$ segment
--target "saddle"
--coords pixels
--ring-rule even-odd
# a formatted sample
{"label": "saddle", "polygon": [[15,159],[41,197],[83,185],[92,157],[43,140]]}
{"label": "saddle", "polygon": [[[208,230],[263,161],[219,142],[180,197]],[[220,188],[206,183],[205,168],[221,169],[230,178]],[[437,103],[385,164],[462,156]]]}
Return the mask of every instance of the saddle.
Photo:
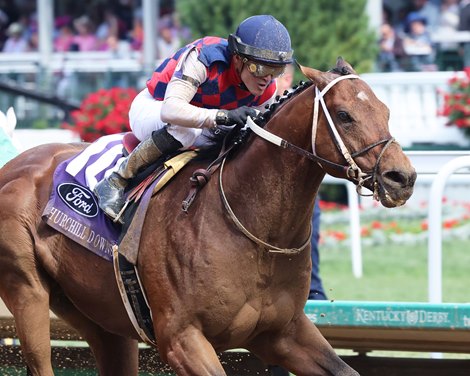
{"label": "saddle", "polygon": [[123,137],[122,142],[124,153],[125,155],[129,155],[137,146],[140,142],[140,140],[131,132],[127,132]]}

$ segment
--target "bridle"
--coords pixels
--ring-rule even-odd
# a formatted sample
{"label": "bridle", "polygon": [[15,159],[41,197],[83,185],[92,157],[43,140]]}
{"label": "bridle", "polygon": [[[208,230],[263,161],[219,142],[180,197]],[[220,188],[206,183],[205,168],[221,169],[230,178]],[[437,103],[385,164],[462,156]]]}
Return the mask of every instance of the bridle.
{"label": "bridle", "polygon": [[[348,79],[361,79],[358,75],[351,74],[339,76],[327,84],[321,91],[315,85],[314,109],[312,123],[312,152],[303,149],[275,135],[256,124],[249,116],[246,125],[258,136],[282,148],[289,149],[318,163],[323,170],[326,166],[341,170],[347,179],[355,183],[357,187],[357,193],[362,196],[371,195],[378,200],[378,189],[377,174],[379,165],[382,157],[386,149],[393,143],[397,143],[393,137],[377,141],[361,150],[357,152],[352,153],[348,150],[341,137],[334,123],[324,100],[324,96],[334,85],[343,80]],[[320,104],[326,117],[330,132],[337,148],[346,160],[347,165],[342,165],[325,159],[317,155],[315,151],[315,144],[318,127],[319,110]],[[219,187],[222,200],[225,207],[229,215],[241,232],[254,242],[268,249],[268,253],[296,254],[301,252],[310,243],[311,229],[309,236],[302,246],[298,248],[280,248],[269,244],[259,239],[244,227],[234,213],[228,202],[224,191],[222,177],[226,158],[224,158],[220,166],[219,179]],[[359,156],[382,144],[385,144],[377,159],[372,172],[363,172],[354,159]],[[365,195],[362,191],[366,182],[372,178],[373,193]]]}
{"label": "bridle", "polygon": [[[377,172],[382,157],[386,149],[393,143],[398,143],[393,137],[377,141],[361,150],[353,153],[348,150],[343,141],[331,116],[324,100],[324,96],[334,85],[343,80],[348,79],[361,79],[359,76],[352,74],[339,76],[332,81],[320,91],[317,86],[315,88],[314,109],[312,121],[312,153],[300,148],[260,127],[250,118],[248,118],[247,124],[250,129],[260,137],[270,142],[283,148],[290,149],[318,163],[322,168],[329,167],[342,171],[347,179],[356,184],[358,194],[364,196],[374,195],[377,200]],[[317,155],[315,149],[315,144],[318,127],[319,110],[320,104],[325,115],[329,129],[336,146],[347,162],[346,166],[329,161]],[[375,166],[371,172],[363,172],[353,159],[382,144],[385,144],[377,159]],[[361,191],[366,181],[372,179],[372,185],[375,191],[371,194],[366,194]]]}
{"label": "bridle", "polygon": [[[349,166],[346,173],[347,178],[356,184],[356,190],[359,195],[365,196],[369,195],[362,192],[364,185],[367,180],[372,179],[373,193],[374,198],[378,200],[377,191],[377,171],[382,157],[386,149],[393,143],[397,143],[393,137],[386,139],[380,140],[355,153],[350,153],[338,132],[327,107],[323,96],[338,82],[345,79],[361,79],[358,75],[350,74],[335,78],[320,91],[316,86],[315,88],[314,111],[312,123],[312,146],[313,154],[315,154],[315,142],[318,125],[319,107],[319,102],[326,117],[330,132],[334,135],[333,139],[338,149],[343,155]],[[366,153],[370,150],[381,144],[385,144],[377,159],[374,167],[372,173],[364,173],[359,166],[355,163],[354,158]]]}

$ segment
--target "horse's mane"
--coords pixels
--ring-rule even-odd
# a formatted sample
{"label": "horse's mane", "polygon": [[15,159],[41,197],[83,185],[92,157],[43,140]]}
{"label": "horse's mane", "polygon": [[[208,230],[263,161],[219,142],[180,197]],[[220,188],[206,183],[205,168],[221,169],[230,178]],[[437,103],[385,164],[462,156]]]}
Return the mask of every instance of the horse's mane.
{"label": "horse's mane", "polygon": [[[300,81],[297,85],[293,86],[291,91],[286,90],[282,95],[277,95],[275,98],[275,102],[270,105],[266,105],[266,110],[264,113],[260,113],[257,117],[253,119],[259,126],[263,127],[267,124],[274,114],[278,112],[283,105],[302,92],[312,85],[311,81],[306,82]],[[237,132],[231,132],[236,134],[230,135],[230,140],[226,140],[226,144],[229,145],[233,143],[240,145],[245,144],[248,137],[252,133],[251,130],[240,130]],[[222,146],[219,142],[217,144],[209,148],[199,152],[199,154],[196,158],[196,160],[202,160],[213,159],[218,156]]]}
{"label": "horse's mane", "polygon": [[259,114],[256,119],[254,119],[257,124],[264,127],[274,114],[281,108],[283,104],[299,94],[312,85],[311,81],[306,82],[300,81],[298,85],[293,86],[291,91],[286,90],[282,95],[276,95],[275,102],[270,105],[267,105],[266,108],[267,110],[263,113]]}

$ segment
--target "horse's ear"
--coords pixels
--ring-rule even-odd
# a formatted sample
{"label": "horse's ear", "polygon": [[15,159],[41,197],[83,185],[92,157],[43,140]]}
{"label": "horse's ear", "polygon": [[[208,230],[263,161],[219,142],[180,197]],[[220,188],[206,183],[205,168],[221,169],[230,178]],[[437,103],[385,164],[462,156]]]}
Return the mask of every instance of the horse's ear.
{"label": "horse's ear", "polygon": [[335,69],[343,75],[352,74],[357,74],[350,64],[346,61],[340,56],[337,59],[336,63],[336,67]]}
{"label": "horse's ear", "polygon": [[296,63],[299,68],[305,77],[314,82],[321,82],[322,72],[318,70],[304,66],[300,65],[296,60]]}

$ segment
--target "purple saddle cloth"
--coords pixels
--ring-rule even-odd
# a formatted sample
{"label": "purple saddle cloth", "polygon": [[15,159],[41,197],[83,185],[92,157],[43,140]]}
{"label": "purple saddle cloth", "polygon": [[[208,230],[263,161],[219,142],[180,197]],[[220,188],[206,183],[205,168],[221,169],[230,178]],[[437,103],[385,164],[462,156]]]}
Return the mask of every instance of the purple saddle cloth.
{"label": "purple saddle cloth", "polygon": [[101,137],[77,155],[61,163],[57,167],[53,177],[53,187],[50,198],[43,213],[43,218],[48,225],[80,244],[97,255],[109,261],[113,260],[112,247],[117,244],[121,231],[121,226],[112,222],[98,206],[96,198],[92,191],[95,184],[104,177],[106,172],[114,167],[120,158],[123,158],[122,150],[122,138],[124,134],[119,134]]}

